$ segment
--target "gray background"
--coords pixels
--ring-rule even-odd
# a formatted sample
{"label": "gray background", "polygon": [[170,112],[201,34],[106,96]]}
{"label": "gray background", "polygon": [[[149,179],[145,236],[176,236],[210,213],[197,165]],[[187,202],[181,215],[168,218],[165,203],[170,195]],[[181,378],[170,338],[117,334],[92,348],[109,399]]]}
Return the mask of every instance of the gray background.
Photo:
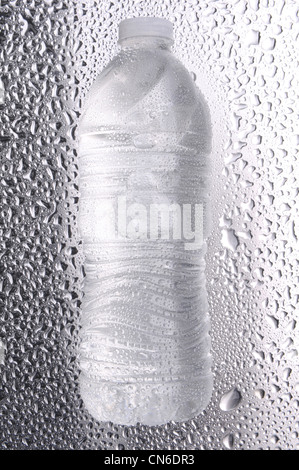
{"label": "gray background", "polygon": [[[296,177],[299,138],[298,117],[298,2],[290,0],[148,1],[2,0],[0,10],[0,119],[1,184],[0,237],[0,449],[7,449],[292,449],[298,447],[298,260],[298,185]],[[158,427],[127,427],[95,422],[84,409],[78,391],[76,353],[82,292],[82,247],[77,233],[78,183],[76,141],[78,120],[85,94],[96,75],[117,51],[117,25],[122,18],[137,16],[162,16],[173,21],[175,29],[175,53],[194,75],[210,106],[214,131],[212,159],[213,188],[212,193],[213,221],[207,260],[207,282],[212,330],[215,386],[210,406],[196,419],[179,425],[174,423]]]}

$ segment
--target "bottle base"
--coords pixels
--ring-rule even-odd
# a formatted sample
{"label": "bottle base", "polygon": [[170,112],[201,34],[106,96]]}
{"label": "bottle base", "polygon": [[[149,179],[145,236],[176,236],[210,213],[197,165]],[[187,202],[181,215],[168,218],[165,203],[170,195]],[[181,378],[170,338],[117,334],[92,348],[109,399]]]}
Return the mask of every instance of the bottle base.
{"label": "bottle base", "polygon": [[89,412],[97,421],[106,422],[108,421],[116,424],[129,426],[138,424],[142,424],[152,426],[165,424],[170,421],[183,422],[196,417],[206,408],[210,400],[212,393],[213,382],[211,374],[196,381],[185,382],[141,383],[131,383],[93,382],[81,373],[80,380],[80,391],[85,407]]}

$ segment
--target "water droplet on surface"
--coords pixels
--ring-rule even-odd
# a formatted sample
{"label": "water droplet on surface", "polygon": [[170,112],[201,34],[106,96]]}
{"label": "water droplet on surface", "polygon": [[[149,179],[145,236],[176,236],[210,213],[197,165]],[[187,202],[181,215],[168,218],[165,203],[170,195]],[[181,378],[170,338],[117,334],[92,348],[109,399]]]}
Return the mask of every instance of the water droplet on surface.
{"label": "water droplet on surface", "polygon": [[148,149],[153,148],[156,144],[154,137],[150,134],[140,134],[134,137],[133,138],[133,143],[136,148],[143,149]]}
{"label": "water droplet on surface", "polygon": [[261,44],[263,49],[268,51],[270,50],[272,51],[274,49],[276,41],[274,38],[269,38],[271,37],[264,39]]}
{"label": "water droplet on surface", "polygon": [[271,443],[276,444],[277,444],[278,440],[279,442],[279,437],[276,435],[272,435],[270,439]]}
{"label": "water droplet on surface", "polygon": [[224,445],[227,449],[233,449],[234,445],[234,440],[235,442],[234,435],[232,434],[226,434],[223,439],[222,441]]}
{"label": "water droplet on surface", "polygon": [[242,398],[242,396],[239,390],[235,388],[234,388],[222,395],[219,406],[221,410],[226,411],[230,411],[238,407],[241,402]]}
{"label": "water droplet on surface", "polygon": [[221,242],[224,248],[226,248],[234,252],[239,245],[239,241],[233,229],[222,229],[222,235]]}
{"label": "water droplet on surface", "polygon": [[0,341],[0,365],[3,365],[4,364],[5,356],[5,345],[3,341],[1,339]]}
{"label": "water droplet on surface", "polygon": [[279,323],[278,319],[271,315],[266,315],[266,319],[268,323],[273,329],[277,329],[279,325]]}
{"label": "water droplet on surface", "polygon": [[247,34],[245,40],[245,44],[248,46],[258,45],[260,40],[260,35],[259,31],[254,30],[250,30]]}
{"label": "water droplet on surface", "polygon": [[262,389],[256,389],[254,392],[255,396],[260,399],[263,399],[265,395],[265,391]]}
{"label": "water droplet on surface", "polygon": [[285,368],[282,374],[283,381],[284,380],[288,380],[288,379],[290,376],[292,372],[292,369],[290,368]]}
{"label": "water droplet on surface", "polygon": [[5,90],[3,81],[2,81],[0,77],[0,105],[3,104],[4,104],[5,100]]}

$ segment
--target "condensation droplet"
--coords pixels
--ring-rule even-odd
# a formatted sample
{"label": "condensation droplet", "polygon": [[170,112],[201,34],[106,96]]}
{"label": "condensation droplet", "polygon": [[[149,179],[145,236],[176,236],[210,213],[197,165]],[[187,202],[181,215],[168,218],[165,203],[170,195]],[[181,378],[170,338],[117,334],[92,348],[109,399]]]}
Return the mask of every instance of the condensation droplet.
{"label": "condensation droplet", "polygon": [[2,81],[0,77],[0,105],[3,104],[4,104],[5,100],[5,89],[3,81]]}
{"label": "condensation droplet", "polygon": [[226,248],[232,251],[236,250],[239,244],[239,241],[233,229],[222,229],[222,237],[221,242],[224,248]]}
{"label": "condensation droplet", "polygon": [[0,341],[0,365],[3,365],[4,364],[5,356],[5,345],[3,341],[1,339]]}
{"label": "condensation droplet", "polygon": [[224,446],[228,449],[233,449],[234,443],[234,435],[229,433],[225,435],[222,441]]}
{"label": "condensation droplet", "polygon": [[254,30],[250,30],[247,35],[245,39],[245,44],[247,44],[249,46],[254,45],[258,45],[260,40],[260,34],[258,31]]}
{"label": "condensation droplet", "polygon": [[267,38],[262,41],[261,45],[264,50],[273,50],[275,46],[276,40],[273,38]]}
{"label": "condensation droplet", "polygon": [[155,145],[155,141],[152,135],[150,134],[142,134],[135,136],[133,139],[133,143],[136,148],[143,149],[149,149],[154,147]]}
{"label": "condensation droplet", "polygon": [[268,323],[272,328],[277,329],[279,325],[279,323],[278,319],[271,315],[266,315],[266,319]]}
{"label": "condensation droplet", "polygon": [[230,411],[238,407],[242,399],[242,396],[240,392],[237,388],[233,388],[222,396],[220,402],[220,409],[224,411]]}
{"label": "condensation droplet", "polygon": [[262,389],[256,389],[254,392],[255,396],[260,399],[263,399],[265,395],[265,391]]}

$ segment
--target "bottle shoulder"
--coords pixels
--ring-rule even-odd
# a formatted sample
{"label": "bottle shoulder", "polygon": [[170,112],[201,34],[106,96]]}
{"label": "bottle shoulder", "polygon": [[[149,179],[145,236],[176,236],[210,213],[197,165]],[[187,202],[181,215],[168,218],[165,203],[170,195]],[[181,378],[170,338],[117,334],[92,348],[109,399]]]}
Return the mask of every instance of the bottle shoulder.
{"label": "bottle shoulder", "polygon": [[166,75],[168,79],[172,78],[176,85],[184,85],[189,87],[190,91],[194,88],[194,84],[191,75],[185,67],[175,56],[170,50],[148,49],[136,50],[123,50],[118,53],[103,70],[98,76],[88,93],[89,97],[103,94],[108,88],[115,89],[116,88],[129,90],[134,88],[135,93],[143,89],[146,89],[158,82],[162,75]]}
{"label": "bottle shoulder", "polygon": [[208,110],[204,99],[194,82],[193,78],[187,69],[169,50],[144,48],[133,50],[121,50],[97,77],[89,92],[82,115],[80,127],[81,132],[95,132],[102,126],[117,128],[122,127],[138,131],[142,128],[151,130],[175,132],[179,130],[185,131],[189,127],[195,128],[199,120],[208,119]]}
{"label": "bottle shoulder", "polygon": [[[95,105],[95,100],[99,98],[105,102],[107,98],[107,92],[114,92],[116,97],[121,98],[122,93],[128,95],[133,91],[136,95],[143,90],[145,90],[156,84],[163,73],[171,74],[182,75],[185,71],[187,79],[187,72],[174,56],[168,51],[164,51],[145,49],[143,50],[121,50],[108,64],[96,78],[87,94],[86,107]],[[118,90],[120,96],[116,95]]]}

